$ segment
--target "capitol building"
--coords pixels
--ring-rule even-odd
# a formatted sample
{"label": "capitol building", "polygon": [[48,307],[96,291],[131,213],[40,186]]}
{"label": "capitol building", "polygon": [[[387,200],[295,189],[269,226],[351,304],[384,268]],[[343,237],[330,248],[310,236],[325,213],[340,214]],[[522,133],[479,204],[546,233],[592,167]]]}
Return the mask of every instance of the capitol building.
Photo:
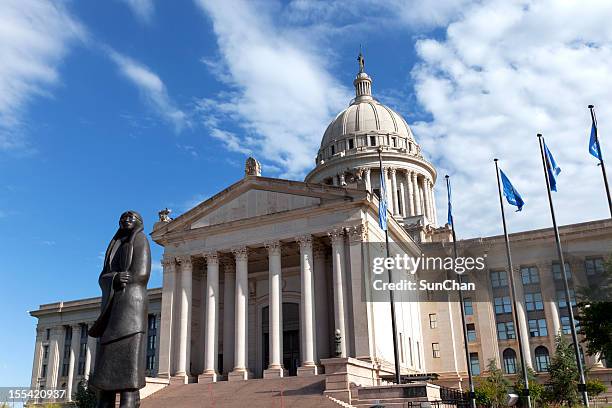
{"label": "capitol building", "polygon": [[[355,98],[325,129],[313,168],[302,181],[262,177],[260,163],[251,157],[246,161],[244,177],[173,220],[163,210],[149,235],[163,249],[163,287],[149,289],[147,365],[148,375],[143,395],[162,396],[174,387],[238,382],[261,381],[298,377],[324,381],[324,394],[334,401],[355,402],[360,388],[384,385],[393,372],[394,357],[389,302],[371,300],[372,259],[385,255],[385,234],[377,222],[381,179],[385,179],[389,213],[388,227],[391,255],[440,257],[452,256],[452,236],[449,226],[438,224],[435,190],[441,196],[446,194],[434,165],[427,158],[405,118],[373,97],[373,81],[361,65],[354,80]],[[458,240],[459,255],[485,258],[485,269],[466,275],[477,288],[464,294],[470,367],[476,375],[483,373],[491,359],[512,379],[519,368],[517,333],[527,342],[526,361],[545,382],[556,333],[570,334],[569,321],[552,228],[510,234],[515,270],[508,272],[503,235]],[[437,375],[433,383],[445,387],[467,389],[467,370],[458,293],[451,293],[445,301],[432,301],[425,292],[398,292],[395,296],[398,346],[402,375]],[[30,313],[37,320],[31,384],[33,388],[66,388],[68,401],[78,383],[94,370],[96,343],[86,332],[99,314],[100,297],[45,304]],[[561,226],[560,233],[573,289],[596,282],[612,247],[612,219]],[[612,363],[598,356],[584,355],[590,378],[598,378],[611,388]],[[516,319],[512,312],[508,273],[514,274],[519,304]],[[414,279],[425,279],[436,271],[418,271]],[[380,175],[379,151],[384,171]]]}

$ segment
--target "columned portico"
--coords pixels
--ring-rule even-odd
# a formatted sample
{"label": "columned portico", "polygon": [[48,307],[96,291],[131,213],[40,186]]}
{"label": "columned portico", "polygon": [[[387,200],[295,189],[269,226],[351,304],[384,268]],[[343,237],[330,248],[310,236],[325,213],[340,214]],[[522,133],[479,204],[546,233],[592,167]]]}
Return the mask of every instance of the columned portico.
{"label": "columned portico", "polygon": [[300,252],[301,295],[301,336],[303,356],[302,357],[302,363],[297,372],[298,376],[305,375],[317,375],[318,369],[315,360],[315,349],[314,294],[313,263],[313,244],[311,235],[306,235],[295,238],[299,244]]}
{"label": "columned portico", "polygon": [[235,303],[235,336],[234,359],[234,369],[228,376],[228,381],[247,380],[250,376],[247,366],[248,357],[247,353],[248,345],[247,337],[248,329],[247,313],[248,305],[248,252],[245,246],[232,249],[236,262],[236,280]]}
{"label": "columned portico", "polygon": [[269,268],[269,272],[268,276],[269,282],[269,344],[270,360],[269,367],[264,370],[264,378],[284,377],[286,374],[282,364],[281,352],[282,342],[282,320],[281,316],[282,306],[282,287],[281,264],[281,245],[279,241],[270,241],[265,243],[268,252]]}
{"label": "columned portico", "polygon": [[206,382],[217,382],[217,376],[218,335],[218,329],[217,325],[218,319],[219,295],[219,260],[217,252],[211,252],[205,254],[207,265],[207,271],[206,296],[205,300],[206,306],[205,347],[205,357],[204,372],[199,377],[199,381]]}

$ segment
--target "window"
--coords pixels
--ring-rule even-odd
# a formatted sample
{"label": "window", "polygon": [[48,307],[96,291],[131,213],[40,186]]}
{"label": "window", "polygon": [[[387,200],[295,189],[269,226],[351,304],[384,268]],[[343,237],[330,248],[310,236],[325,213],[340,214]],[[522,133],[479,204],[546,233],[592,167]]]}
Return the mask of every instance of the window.
{"label": "window", "polygon": [[44,378],[45,377],[47,376],[47,364],[43,364],[42,367],[40,376]]}
{"label": "window", "polygon": [[490,274],[491,280],[491,284],[493,288],[504,287],[508,285],[507,279],[507,275],[506,271],[492,271]]}
{"label": "window", "polygon": [[[563,275],[559,263],[553,263],[552,266],[553,275],[555,280],[561,280],[563,279]],[[570,266],[566,261],[565,265],[565,269],[568,280],[571,279],[571,271]]]}
{"label": "window", "polygon": [[478,353],[470,353],[470,362],[471,370],[473,375],[480,375],[480,365],[478,357]]}
{"label": "window", "polygon": [[68,376],[69,366],[70,355],[72,336],[72,327],[66,325],[65,330],[64,348],[63,353],[63,359],[61,375],[64,376]]}
{"label": "window", "polygon": [[[563,334],[571,334],[571,330],[569,316],[561,316],[560,321],[561,321],[562,329]],[[574,321],[576,329],[577,330],[579,330],[579,323],[575,318]]]}
{"label": "window", "polygon": [[46,360],[48,359],[49,349],[49,345],[44,345],[43,348],[43,359]]}
{"label": "window", "polygon": [[354,139],[348,139],[348,149],[353,149],[354,147]]}
{"label": "window", "polygon": [[464,298],[464,311],[465,315],[473,315],[473,306],[472,299],[468,297]]}
{"label": "window", "polygon": [[429,314],[429,318],[430,328],[433,329],[437,328],[437,314],[433,313],[434,314]]}
{"label": "window", "polygon": [[85,375],[85,363],[87,351],[87,347],[88,333],[87,335],[88,325],[81,325],[79,353],[78,358],[77,375]]}
{"label": "window", "polygon": [[393,147],[397,147],[397,140],[394,136],[392,139],[391,137],[392,145]]}
{"label": "window", "polygon": [[475,325],[473,324],[467,324],[467,332],[468,342],[475,342],[477,338],[475,327]]}
{"label": "window", "polygon": [[535,361],[536,371],[541,372],[548,371],[549,363],[549,353],[545,346],[538,346],[535,350]]}
{"label": "window", "polygon": [[516,353],[513,349],[509,348],[504,350],[503,354],[503,358],[504,370],[507,374],[515,374],[517,370],[516,357]]}
{"label": "window", "polygon": [[498,314],[511,313],[512,309],[511,306],[510,297],[508,296],[504,296],[502,297],[498,297],[494,298],[494,303],[495,313]]}
{"label": "window", "polygon": [[433,358],[440,358],[440,352],[439,343],[432,343],[432,354]]}
{"label": "window", "polygon": [[331,148],[331,155],[334,155],[335,153],[335,145],[332,145]]}
{"label": "window", "polygon": [[521,269],[521,277],[523,285],[538,283],[539,283],[539,276],[538,271],[536,267],[524,267],[522,268]]}
{"label": "window", "polygon": [[533,293],[526,293],[525,296],[526,310],[529,311],[544,310],[543,305],[542,296],[540,292],[535,292]]}
{"label": "window", "polygon": [[410,365],[413,366],[414,364],[413,355],[412,344],[412,340],[410,336],[408,339],[408,344],[410,361]]}
{"label": "window", "polygon": [[401,358],[401,362],[404,363],[405,361],[405,355],[404,344],[404,340],[403,333],[399,333],[400,354]]}
{"label": "window", "polygon": [[497,331],[498,337],[500,340],[504,340],[515,339],[516,337],[515,332],[514,325],[515,324],[511,321],[507,322],[503,322],[497,323]]}
{"label": "window", "polygon": [[51,331],[48,327],[46,330],[45,340],[48,340],[46,341],[50,340],[50,331]]}
{"label": "window", "polygon": [[155,369],[156,353],[157,327],[157,322],[156,315],[152,314],[148,314],[148,318],[147,347],[146,370],[152,371]]}
{"label": "window", "polygon": [[417,358],[419,370],[421,367],[421,360],[420,349],[420,345],[419,341],[416,342]]}
{"label": "window", "polygon": [[596,258],[592,259],[589,259],[585,260],[585,266],[586,274],[589,275],[600,274],[604,272],[604,262],[603,258]]}
{"label": "window", "polygon": [[[562,291],[557,291],[558,307],[561,308],[566,308],[567,306],[565,290],[560,290]],[[570,291],[570,300],[572,307],[576,306],[576,302],[574,290],[570,288],[569,293]]]}
{"label": "window", "polygon": [[529,330],[531,337],[544,337],[548,335],[547,331],[547,327],[546,320],[544,319],[532,319],[528,320]]}
{"label": "window", "polygon": [[370,146],[376,146],[376,136],[370,136],[369,138],[370,142]]}

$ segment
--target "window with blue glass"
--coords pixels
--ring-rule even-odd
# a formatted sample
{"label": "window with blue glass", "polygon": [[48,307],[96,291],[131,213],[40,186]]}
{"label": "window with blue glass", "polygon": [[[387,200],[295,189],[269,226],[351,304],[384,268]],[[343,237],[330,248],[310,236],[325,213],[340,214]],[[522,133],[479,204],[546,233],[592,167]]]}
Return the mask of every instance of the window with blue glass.
{"label": "window with blue glass", "polygon": [[465,315],[473,315],[473,306],[472,299],[468,297],[464,298],[464,311]]}
{"label": "window with blue glass", "polygon": [[[555,280],[562,280],[563,278],[563,274],[559,263],[553,263],[552,266],[553,275]],[[570,265],[566,262],[565,264],[565,268],[566,274],[568,280],[572,278],[571,273]]]}
{"label": "window with blue glass", "polygon": [[521,275],[522,283],[525,285],[539,283],[539,276],[538,271],[536,267],[524,267],[522,268],[521,269]]}
{"label": "window with blue glass", "polygon": [[476,330],[475,328],[475,324],[467,324],[467,332],[468,342],[475,342],[477,338]]}
{"label": "window with blue glass", "polygon": [[491,280],[491,284],[493,288],[505,287],[508,286],[508,282],[507,275],[506,271],[492,271],[490,274]]}
{"label": "window with blue glass", "polygon": [[497,331],[498,337],[500,340],[504,340],[515,339],[516,337],[515,332],[514,325],[515,324],[511,321],[507,322],[501,322],[497,323]]}
{"label": "window with blue glass", "polygon": [[591,275],[600,274],[604,272],[604,259],[602,258],[591,258],[593,259],[589,259],[585,260],[585,271],[587,275]]}
{"label": "window with blue glass", "polygon": [[517,370],[517,364],[516,353],[512,348],[508,348],[504,350],[503,355],[503,359],[504,369],[505,373],[510,374],[515,374]]}
{"label": "window with blue glass", "polygon": [[478,353],[470,353],[470,362],[471,370],[473,375],[480,375],[481,371],[480,370],[480,365],[478,355]]}
{"label": "window with blue glass", "polygon": [[526,293],[525,296],[525,302],[526,310],[529,311],[544,310],[543,305],[542,294],[539,292],[535,292],[531,293]]}
{"label": "window with blue glass", "polygon": [[512,311],[511,303],[510,298],[509,296],[501,296],[503,297],[498,297],[494,298],[494,305],[495,313],[498,314],[511,313]]}
{"label": "window with blue glass", "polygon": [[[569,316],[561,316],[560,321],[561,321],[562,329],[563,334],[571,334],[571,329]],[[580,330],[579,323],[575,318],[574,320],[576,330]]]}
{"label": "window with blue glass", "polygon": [[535,364],[537,372],[543,372],[548,371],[549,364],[550,362],[549,357],[549,353],[546,347],[542,346],[538,346],[535,350]]}
{"label": "window with blue glass", "polygon": [[548,336],[546,319],[531,319],[528,321],[530,336],[533,337],[543,337]]}
{"label": "window with blue glass", "polygon": [[[566,294],[564,290],[560,290],[562,291],[557,291],[557,295],[558,305],[559,308],[565,308],[567,307]],[[576,306],[576,302],[575,293],[573,289],[569,289],[570,296],[570,300],[572,307]]]}

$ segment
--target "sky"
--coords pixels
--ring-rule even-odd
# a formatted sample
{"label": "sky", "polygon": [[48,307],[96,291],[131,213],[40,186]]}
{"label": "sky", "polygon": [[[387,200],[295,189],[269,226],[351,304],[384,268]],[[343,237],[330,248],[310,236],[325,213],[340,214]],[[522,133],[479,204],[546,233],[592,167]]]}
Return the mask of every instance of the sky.
{"label": "sky", "polygon": [[[612,1],[488,1],[440,0],[433,2],[389,0],[287,1],[202,0],[173,2],[157,0],[65,1],[3,0],[0,6],[0,259],[2,312],[0,316],[0,386],[29,386],[36,322],[27,313],[41,304],[100,295],[97,280],[106,246],[116,229],[119,215],[128,208],[141,212],[149,232],[161,208],[170,207],[175,217],[241,178],[246,157],[253,154],[262,164],[264,176],[301,180],[312,167],[325,127],[353,96],[352,81],[358,69],[356,58],[361,45],[376,98],[405,116],[426,156],[438,169],[436,192],[439,221],[443,224],[446,207],[443,174],[451,175],[455,224],[460,238],[501,234],[493,158],[498,156],[502,168],[527,202],[520,213],[507,209],[510,232],[551,226],[536,135],[542,132],[562,171],[554,196],[560,225],[609,217],[600,170],[587,150],[590,125],[588,103],[596,106],[603,152],[612,158],[612,93]],[[161,248],[152,242],[153,271],[149,287],[161,286]]]}

